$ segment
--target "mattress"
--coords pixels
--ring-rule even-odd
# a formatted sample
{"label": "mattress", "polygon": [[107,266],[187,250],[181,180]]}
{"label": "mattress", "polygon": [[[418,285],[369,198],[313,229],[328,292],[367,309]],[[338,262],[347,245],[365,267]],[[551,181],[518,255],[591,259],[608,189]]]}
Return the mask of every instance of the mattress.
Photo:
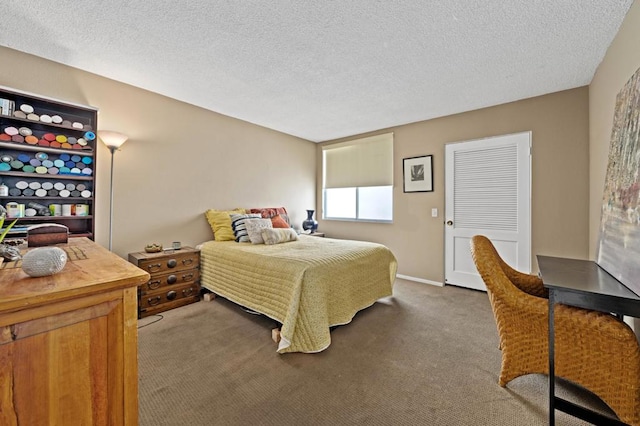
{"label": "mattress", "polygon": [[330,327],[349,323],[357,312],[374,304],[376,300],[391,295],[397,269],[397,259],[387,247],[376,243],[316,237],[301,235],[298,240],[274,245],[239,243],[232,241],[209,241],[201,245],[201,285],[211,291],[238,304],[259,312],[281,323],[281,339],[277,349],[278,353],[297,352],[320,352],[331,344]]}

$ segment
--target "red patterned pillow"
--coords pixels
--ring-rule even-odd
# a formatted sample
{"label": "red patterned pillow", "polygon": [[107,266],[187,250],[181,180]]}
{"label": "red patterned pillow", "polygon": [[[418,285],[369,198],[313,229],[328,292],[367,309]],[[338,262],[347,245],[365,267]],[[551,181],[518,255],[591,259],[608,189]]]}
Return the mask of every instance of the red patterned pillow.
{"label": "red patterned pillow", "polygon": [[289,226],[290,222],[288,214],[284,207],[278,207],[276,208],[255,208],[249,209],[248,213],[257,213],[261,214],[262,218],[272,218],[275,216],[280,215]]}

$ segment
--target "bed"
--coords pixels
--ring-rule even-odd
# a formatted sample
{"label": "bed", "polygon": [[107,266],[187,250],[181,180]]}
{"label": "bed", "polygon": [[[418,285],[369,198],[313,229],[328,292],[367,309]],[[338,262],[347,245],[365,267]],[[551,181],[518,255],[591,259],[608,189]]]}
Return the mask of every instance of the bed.
{"label": "bed", "polygon": [[201,244],[201,286],[235,303],[265,315],[281,323],[278,353],[297,352],[314,353],[325,349],[331,344],[330,327],[350,323],[357,312],[374,304],[378,299],[392,295],[392,289],[398,264],[391,251],[384,246],[375,243],[316,237],[303,234],[295,241],[272,245],[243,243],[232,241],[209,241]]}

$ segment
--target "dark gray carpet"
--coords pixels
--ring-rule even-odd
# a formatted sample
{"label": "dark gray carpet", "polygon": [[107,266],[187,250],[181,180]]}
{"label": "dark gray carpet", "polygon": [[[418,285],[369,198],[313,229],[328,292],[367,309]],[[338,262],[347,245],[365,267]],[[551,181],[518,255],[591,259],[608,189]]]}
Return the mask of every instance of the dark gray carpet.
{"label": "dark gray carpet", "polygon": [[[547,377],[540,375],[528,375],[512,381],[505,389],[497,384],[500,365],[497,332],[486,293],[449,286],[441,288],[397,279],[393,297],[382,300],[357,315],[351,323],[332,330],[332,346],[318,354],[277,354],[271,336],[272,320],[244,312],[237,306],[221,298],[164,312],[159,322],[154,316],[139,321],[139,352],[140,425],[144,426],[171,425],[458,425],[547,425]],[[602,410],[604,405],[592,395],[576,387],[560,382],[556,393],[566,398]],[[556,417],[557,425],[580,425],[585,423],[559,412]]]}

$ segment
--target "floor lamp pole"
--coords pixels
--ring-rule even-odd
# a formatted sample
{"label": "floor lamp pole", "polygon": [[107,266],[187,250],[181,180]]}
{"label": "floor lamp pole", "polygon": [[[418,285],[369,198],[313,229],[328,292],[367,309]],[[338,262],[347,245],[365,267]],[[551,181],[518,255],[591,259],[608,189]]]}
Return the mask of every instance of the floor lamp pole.
{"label": "floor lamp pole", "polygon": [[112,251],[112,236],[113,214],[113,185],[114,163],[114,154],[118,147],[109,147],[111,154],[111,158],[110,181],[110,202],[109,225],[109,236],[108,245],[109,251]]}
{"label": "floor lamp pole", "polygon": [[109,227],[108,247],[110,252],[112,249],[112,245],[113,215],[113,193],[114,159],[115,151],[119,149],[124,142],[129,138],[125,135],[119,132],[104,130],[98,131],[98,135],[109,150],[111,154],[110,186]]}

